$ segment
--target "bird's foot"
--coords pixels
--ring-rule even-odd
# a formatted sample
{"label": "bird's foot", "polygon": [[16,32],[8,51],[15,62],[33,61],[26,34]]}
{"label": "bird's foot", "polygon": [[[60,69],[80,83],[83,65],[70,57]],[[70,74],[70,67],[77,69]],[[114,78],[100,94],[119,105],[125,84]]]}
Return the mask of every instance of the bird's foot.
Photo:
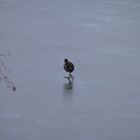
{"label": "bird's foot", "polygon": [[66,76],[63,78],[69,79],[69,75],[67,78]]}

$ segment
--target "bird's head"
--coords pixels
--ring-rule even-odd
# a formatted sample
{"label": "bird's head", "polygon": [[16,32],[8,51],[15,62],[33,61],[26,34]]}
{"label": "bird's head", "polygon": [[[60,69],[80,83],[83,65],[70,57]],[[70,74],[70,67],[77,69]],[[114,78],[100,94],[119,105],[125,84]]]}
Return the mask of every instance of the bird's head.
{"label": "bird's head", "polygon": [[64,62],[67,63],[68,61],[68,59],[64,59]]}

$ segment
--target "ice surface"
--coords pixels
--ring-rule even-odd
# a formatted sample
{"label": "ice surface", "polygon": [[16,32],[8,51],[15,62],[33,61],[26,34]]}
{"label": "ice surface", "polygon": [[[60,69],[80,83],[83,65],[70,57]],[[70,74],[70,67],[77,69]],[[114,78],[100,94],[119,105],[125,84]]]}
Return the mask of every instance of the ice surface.
{"label": "ice surface", "polygon": [[[12,56],[2,58],[11,72],[7,75],[16,83],[17,91],[13,92],[6,88],[5,84],[1,83],[0,90],[0,140],[94,140],[140,140],[140,47],[140,20],[139,16],[140,12],[140,0],[0,0],[0,53],[10,52]],[[73,89],[67,89],[67,79],[62,78],[67,75],[63,69],[64,58],[68,58],[75,63],[74,80]]]}

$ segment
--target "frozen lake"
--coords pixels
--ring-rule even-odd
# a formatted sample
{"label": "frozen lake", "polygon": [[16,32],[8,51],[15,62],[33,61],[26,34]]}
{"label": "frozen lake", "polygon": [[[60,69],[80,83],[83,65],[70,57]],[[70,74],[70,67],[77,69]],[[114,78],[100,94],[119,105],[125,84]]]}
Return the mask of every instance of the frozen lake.
{"label": "frozen lake", "polygon": [[[4,83],[0,83],[0,140],[140,140],[140,0],[0,0],[0,53],[5,53],[10,52],[12,56],[6,57],[0,57],[4,62],[6,66],[10,69],[10,72],[5,71],[17,86],[16,92],[12,92]],[[63,68],[64,58],[69,58],[75,65],[73,89],[67,89],[67,80],[63,78],[66,74]]]}

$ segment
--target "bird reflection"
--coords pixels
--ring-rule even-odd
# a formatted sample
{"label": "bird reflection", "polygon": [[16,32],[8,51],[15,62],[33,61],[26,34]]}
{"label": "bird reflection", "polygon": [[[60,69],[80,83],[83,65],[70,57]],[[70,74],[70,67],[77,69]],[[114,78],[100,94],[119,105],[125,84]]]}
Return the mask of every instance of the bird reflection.
{"label": "bird reflection", "polygon": [[65,102],[70,101],[72,101],[73,97],[73,85],[68,84],[70,83],[65,83],[63,86],[63,98]]}

